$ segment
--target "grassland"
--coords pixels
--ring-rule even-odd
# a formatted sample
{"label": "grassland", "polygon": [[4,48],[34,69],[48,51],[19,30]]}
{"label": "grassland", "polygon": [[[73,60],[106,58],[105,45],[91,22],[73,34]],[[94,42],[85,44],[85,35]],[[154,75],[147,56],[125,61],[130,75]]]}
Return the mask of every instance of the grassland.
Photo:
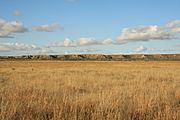
{"label": "grassland", "polygon": [[128,62],[86,62],[88,61],[81,62],[45,61],[39,61],[0,61],[0,120],[76,120],[178,120],[180,117],[180,62]]}

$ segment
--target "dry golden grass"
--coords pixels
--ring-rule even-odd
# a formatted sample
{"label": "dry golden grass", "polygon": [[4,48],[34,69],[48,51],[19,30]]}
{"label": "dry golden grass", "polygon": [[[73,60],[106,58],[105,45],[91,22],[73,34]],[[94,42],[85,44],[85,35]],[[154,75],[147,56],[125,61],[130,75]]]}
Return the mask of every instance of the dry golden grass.
{"label": "dry golden grass", "polygon": [[180,62],[73,62],[51,61],[0,61],[0,120],[79,120],[178,120],[180,117]]}

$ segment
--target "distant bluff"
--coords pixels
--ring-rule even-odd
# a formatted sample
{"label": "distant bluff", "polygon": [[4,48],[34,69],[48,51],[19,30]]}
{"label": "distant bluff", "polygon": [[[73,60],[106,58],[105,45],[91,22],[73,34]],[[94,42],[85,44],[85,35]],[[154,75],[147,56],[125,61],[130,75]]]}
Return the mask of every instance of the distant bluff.
{"label": "distant bluff", "polygon": [[180,61],[180,54],[158,54],[154,55],[146,54],[140,54],[134,55],[136,54],[130,55],[111,55],[93,54],[73,54],[71,55],[32,55],[14,56],[0,56],[0,60],[53,60],[70,61],[139,61],[137,60],[146,61]]}

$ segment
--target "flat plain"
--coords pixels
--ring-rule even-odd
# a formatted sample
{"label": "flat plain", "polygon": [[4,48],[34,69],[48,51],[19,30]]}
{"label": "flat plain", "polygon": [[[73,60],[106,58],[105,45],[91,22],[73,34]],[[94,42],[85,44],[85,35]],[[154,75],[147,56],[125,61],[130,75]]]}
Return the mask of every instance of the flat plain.
{"label": "flat plain", "polygon": [[98,61],[61,61],[39,60],[25,61],[21,60],[17,61],[12,61],[0,61],[0,120],[178,120],[180,117],[180,62],[176,61],[119,61],[114,62],[112,61],[108,62]]}

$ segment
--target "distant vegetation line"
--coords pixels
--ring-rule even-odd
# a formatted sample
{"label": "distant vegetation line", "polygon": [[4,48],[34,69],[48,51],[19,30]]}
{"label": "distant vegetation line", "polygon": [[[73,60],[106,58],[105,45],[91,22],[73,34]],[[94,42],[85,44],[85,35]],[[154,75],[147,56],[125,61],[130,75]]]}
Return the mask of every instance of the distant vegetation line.
{"label": "distant vegetation line", "polygon": [[55,60],[72,61],[136,61],[140,60],[149,61],[180,61],[180,54],[143,54],[125,55],[112,55],[94,54],[73,54],[69,55],[32,55],[14,56],[0,56],[0,60]]}

